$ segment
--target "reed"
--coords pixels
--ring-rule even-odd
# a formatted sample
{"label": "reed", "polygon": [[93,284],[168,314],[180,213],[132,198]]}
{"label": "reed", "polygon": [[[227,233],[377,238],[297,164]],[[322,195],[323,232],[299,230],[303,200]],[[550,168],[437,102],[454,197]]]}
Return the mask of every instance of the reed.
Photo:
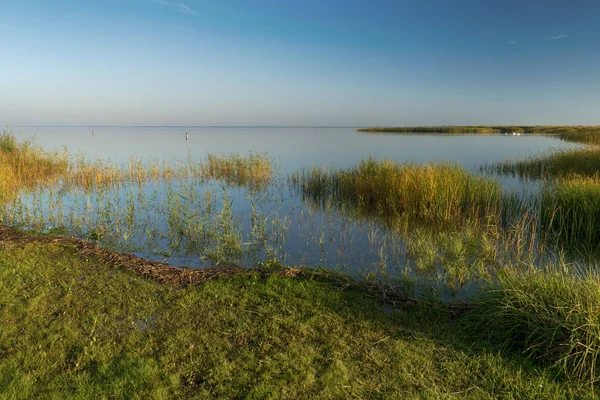
{"label": "reed", "polygon": [[229,184],[240,186],[248,186],[256,188],[264,187],[270,183],[273,177],[273,172],[272,159],[267,154],[251,153],[246,156],[234,153],[229,155],[219,154],[209,154],[200,169],[201,176],[206,179],[216,179],[223,180]]}
{"label": "reed", "polygon": [[600,250],[600,179],[597,175],[593,177],[574,177],[559,179],[545,187],[542,192],[541,221],[542,226],[548,238],[586,255],[598,254]]}
{"label": "reed", "polygon": [[464,225],[468,221],[478,221],[486,218],[499,216],[501,208],[501,188],[498,182],[467,173],[460,166],[448,163],[420,165],[410,163],[400,164],[393,161],[370,158],[361,162],[357,167],[346,170],[328,170],[316,168],[292,175],[290,181],[305,197],[319,204],[325,204],[331,201],[356,209],[360,215],[374,216],[392,223],[400,221],[408,223],[417,222],[430,226],[441,227]]}
{"label": "reed", "polygon": [[594,147],[589,147],[582,149],[576,149],[564,150],[548,153],[544,153],[530,157],[518,160],[508,160],[495,164],[482,166],[481,170],[524,179],[538,179],[550,177],[564,177],[575,174],[583,176],[592,176],[600,174],[600,148]]}
{"label": "reed", "polygon": [[14,198],[14,192],[21,188],[31,188],[37,185],[50,184],[65,174],[68,168],[68,162],[66,154],[45,152],[39,148],[31,141],[18,142],[13,133],[7,130],[3,130],[0,134],[0,177],[0,202],[4,202],[10,198]]}
{"label": "reed", "polygon": [[493,284],[483,289],[481,298],[476,307],[476,312],[492,342],[501,344],[507,350],[518,350],[539,361],[553,363],[566,375],[593,386],[600,376],[598,369],[600,350],[600,277],[596,271],[584,271],[561,261],[545,268],[512,266],[498,270]]}
{"label": "reed", "polygon": [[595,144],[600,144],[600,126],[422,126],[420,127],[379,127],[359,128],[358,132],[379,133],[413,133],[470,134],[481,134],[518,133],[531,134],[552,135],[556,135],[565,140],[582,143]]}

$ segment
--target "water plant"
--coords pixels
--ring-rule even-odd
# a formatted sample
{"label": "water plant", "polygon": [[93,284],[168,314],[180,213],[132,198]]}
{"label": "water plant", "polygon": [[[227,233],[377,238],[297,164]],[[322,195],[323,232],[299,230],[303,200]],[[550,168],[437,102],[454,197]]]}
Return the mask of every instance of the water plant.
{"label": "water plant", "polygon": [[481,170],[526,179],[542,179],[550,177],[566,177],[570,175],[592,176],[600,174],[600,149],[596,147],[588,147],[581,149],[571,149],[539,154],[531,157],[515,160],[507,160],[503,162],[490,165],[481,166]]}
{"label": "water plant", "polygon": [[375,216],[393,224],[400,222],[409,223],[417,222],[431,226],[443,227],[464,225],[466,221],[478,221],[488,217],[498,216],[501,208],[501,187],[498,182],[468,173],[458,165],[446,163],[421,165],[410,163],[402,164],[389,160],[378,160],[370,158],[360,162],[357,167],[346,170],[329,170],[316,168],[292,175],[290,182],[306,197],[317,203],[323,204],[332,200],[337,203],[351,206],[363,215]]}
{"label": "water plant", "polygon": [[557,180],[547,185],[542,192],[541,217],[541,224],[548,238],[572,249],[587,257],[597,255],[600,250],[600,177],[597,175],[593,177],[571,177]]}

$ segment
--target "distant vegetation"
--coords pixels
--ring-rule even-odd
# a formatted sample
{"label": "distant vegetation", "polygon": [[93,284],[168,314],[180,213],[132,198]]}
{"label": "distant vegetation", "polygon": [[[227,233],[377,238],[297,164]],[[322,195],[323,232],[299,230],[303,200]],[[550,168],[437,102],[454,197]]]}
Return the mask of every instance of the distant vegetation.
{"label": "distant vegetation", "polygon": [[589,147],[581,149],[573,149],[539,154],[531,157],[515,160],[510,160],[490,165],[482,166],[481,169],[489,172],[493,172],[505,175],[514,176],[525,179],[539,179],[551,177],[566,177],[570,175],[591,176],[600,174],[600,149],[595,147]]}
{"label": "distant vegetation", "polygon": [[484,134],[513,133],[558,135],[565,140],[576,142],[592,144],[600,144],[600,126],[423,126],[421,127],[381,127],[359,128],[358,132],[385,133],[430,133],[453,134],[469,133]]}

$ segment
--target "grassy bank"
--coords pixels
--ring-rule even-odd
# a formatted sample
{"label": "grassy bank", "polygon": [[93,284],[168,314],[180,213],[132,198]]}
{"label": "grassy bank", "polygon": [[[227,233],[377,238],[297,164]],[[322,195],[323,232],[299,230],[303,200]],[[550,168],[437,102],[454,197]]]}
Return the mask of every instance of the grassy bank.
{"label": "grassy bank", "polygon": [[600,126],[422,126],[420,127],[379,127],[361,128],[357,130],[360,132],[383,133],[432,133],[455,134],[469,133],[478,134],[518,133],[531,134],[540,134],[557,135],[566,140],[583,143],[596,144],[600,144]]}
{"label": "grassy bank", "polygon": [[391,398],[594,398],[591,387],[555,376],[555,368],[528,361],[520,352],[497,347],[495,342],[480,338],[473,330],[473,318],[453,312],[434,303],[407,303],[399,308],[389,308],[366,288],[345,289],[333,281],[316,277],[290,277],[253,273],[212,280],[198,286],[182,287],[161,284],[109,266],[92,255],[82,256],[73,246],[42,243],[13,244],[4,242],[0,250],[0,366],[0,393],[7,398],[53,397],[58,398],[186,398]]}

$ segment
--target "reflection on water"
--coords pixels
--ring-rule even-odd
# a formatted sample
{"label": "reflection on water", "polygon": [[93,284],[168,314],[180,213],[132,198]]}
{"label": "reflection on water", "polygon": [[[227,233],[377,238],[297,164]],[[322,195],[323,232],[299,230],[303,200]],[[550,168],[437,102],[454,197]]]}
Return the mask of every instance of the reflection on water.
{"label": "reflection on water", "polygon": [[[582,146],[564,142],[555,137],[540,136],[484,135],[386,135],[359,133],[353,128],[280,128],[246,127],[235,128],[225,127],[20,127],[13,130],[16,134],[28,138],[35,136],[36,142],[46,149],[59,149],[64,145],[73,153],[83,151],[91,156],[121,162],[134,155],[143,158],[172,158],[185,159],[190,152],[195,159],[204,158],[208,153],[255,152],[266,152],[280,159],[283,173],[288,173],[315,165],[322,165],[344,168],[351,166],[370,155],[377,157],[388,157],[397,161],[412,161],[420,163],[443,160],[456,162],[471,170],[479,165],[503,161],[509,158],[523,157],[545,151]],[[190,140],[185,140],[187,131]]]}
{"label": "reflection on water", "polygon": [[[71,153],[85,152],[88,156],[125,164],[132,155],[141,160],[201,160],[211,153],[268,153],[279,162],[278,174],[267,190],[230,187],[219,181],[204,182],[192,177],[179,177],[175,180],[132,184],[109,190],[90,191],[75,188],[26,193],[8,209],[9,222],[48,230],[59,227],[80,236],[98,240],[105,245],[174,264],[199,267],[225,261],[249,266],[273,259],[288,265],[320,266],[341,270],[348,273],[400,279],[427,276],[430,282],[440,282],[449,276],[461,284],[467,284],[466,269],[479,269],[480,263],[498,259],[492,248],[495,244],[482,242],[475,231],[446,236],[440,235],[433,241],[416,228],[410,233],[392,231],[376,221],[365,219],[336,203],[317,208],[303,201],[301,195],[287,184],[286,175],[315,165],[342,168],[349,167],[370,156],[385,157],[402,162],[451,161],[477,173],[479,166],[551,150],[579,147],[553,137],[490,135],[378,135],[358,133],[352,128],[266,128],[156,127],[24,127],[14,129],[16,135],[28,138],[35,136],[37,143],[46,149],[68,148]],[[515,179],[499,178],[506,190],[522,190],[522,184]]]}

